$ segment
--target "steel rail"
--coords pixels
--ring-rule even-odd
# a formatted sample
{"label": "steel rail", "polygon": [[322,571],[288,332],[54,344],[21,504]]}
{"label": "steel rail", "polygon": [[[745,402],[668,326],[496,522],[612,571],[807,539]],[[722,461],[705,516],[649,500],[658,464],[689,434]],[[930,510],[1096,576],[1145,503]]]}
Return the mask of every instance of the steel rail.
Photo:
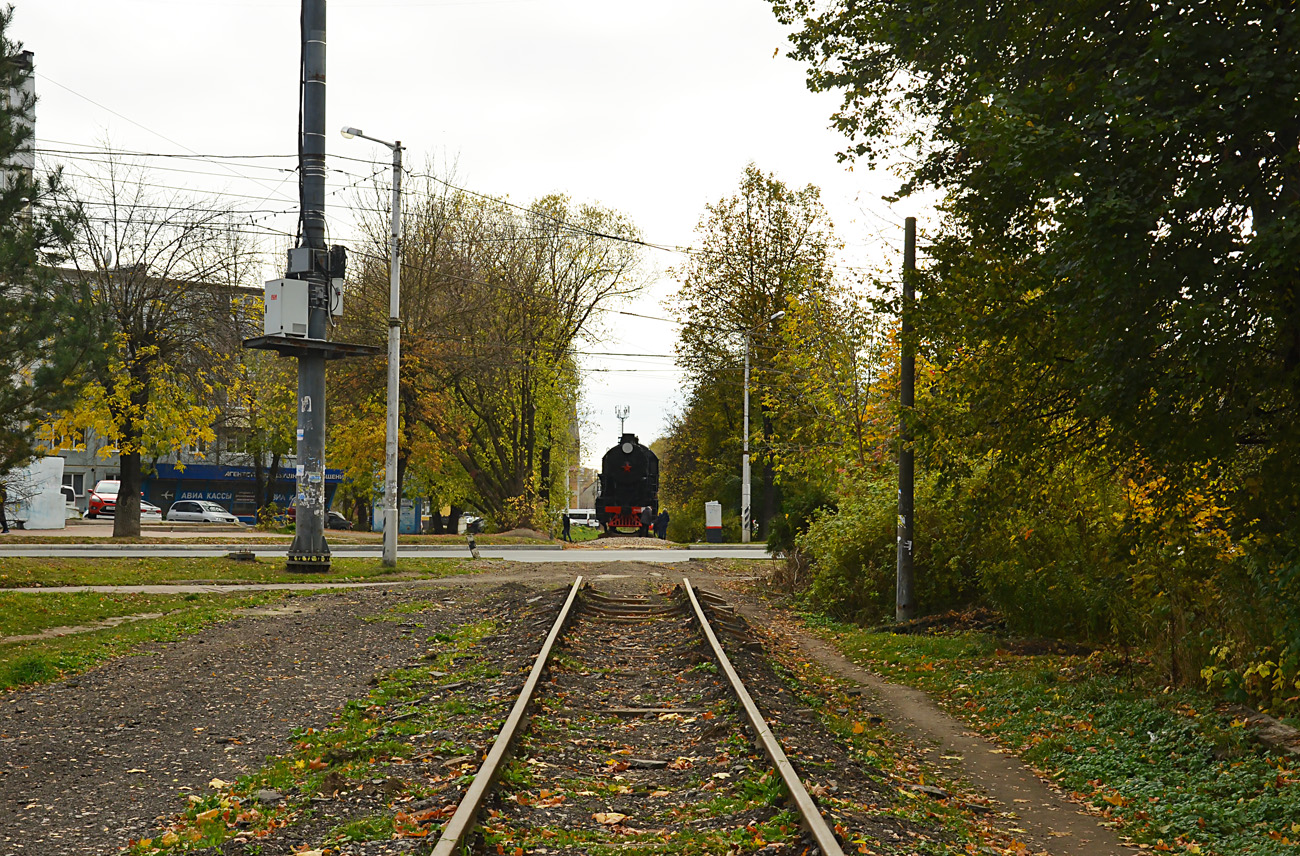
{"label": "steel rail", "polygon": [[563,630],[583,581],[579,575],[575,580],[565,602],[544,643],[518,697],[489,752],[453,816],[447,824],[432,851],[430,856],[452,856],[472,828],[488,791],[498,775],[500,767],[525,717],[535,689],[546,666],[555,643]]}
{"label": "steel rail", "polygon": [[704,612],[689,579],[683,577],[683,587],[689,598],[700,626],[710,645],[713,653],[743,708],[758,742],[786,785],[791,799],[804,822],[804,826],[824,856],[844,856],[843,850],[812,798],[802,784],[797,773],[726,655]]}

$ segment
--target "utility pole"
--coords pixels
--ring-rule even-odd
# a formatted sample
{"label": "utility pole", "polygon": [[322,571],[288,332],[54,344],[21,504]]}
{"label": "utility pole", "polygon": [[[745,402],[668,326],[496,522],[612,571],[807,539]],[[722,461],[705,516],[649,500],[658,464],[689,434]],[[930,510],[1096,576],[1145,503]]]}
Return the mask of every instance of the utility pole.
{"label": "utility pole", "polygon": [[[329,282],[320,260],[327,255],[325,235],[326,0],[302,0],[302,70],[300,148],[300,195],[302,234],[300,246],[309,260],[295,275],[308,281],[308,339],[326,340],[329,322]],[[290,570],[314,570],[318,566],[329,569],[330,551],[324,535],[325,501],[325,441],[326,437],[325,354],[310,350],[299,357],[297,435],[297,478],[295,536],[288,553]]]}
{"label": "utility pole", "polygon": [[748,544],[751,540],[751,469],[749,443],[749,394],[750,366],[749,355],[751,330],[745,330],[744,335],[743,413],[742,440],[742,483],[740,516],[741,520],[741,541]]}
{"label": "utility pole", "polygon": [[913,619],[915,612],[913,555],[914,551],[914,470],[913,431],[915,350],[912,338],[915,270],[916,217],[907,217],[905,223],[904,265],[902,280],[901,329],[900,405],[896,597],[896,621]]}
{"label": "utility pole", "polygon": [[[301,242],[289,252],[287,278],[267,283],[266,335],[245,340],[244,347],[272,350],[298,359],[297,431],[295,536],[288,552],[286,567],[291,572],[327,572],[330,567],[331,553],[324,535],[326,492],[326,431],[325,360],[356,356],[375,356],[383,352],[379,348],[327,341],[332,311],[341,314],[341,290],[346,265],[343,247],[327,248],[325,238],[326,0],[302,0],[301,34],[299,157]],[[292,308],[288,305],[293,295],[305,295],[305,307],[295,299]]]}
{"label": "utility pole", "polygon": [[354,127],[344,127],[341,132],[345,139],[357,137],[386,146],[391,150],[393,171],[391,211],[389,331],[388,352],[384,516],[382,563],[385,567],[395,567],[397,558],[397,540],[400,521],[397,471],[398,461],[400,355],[400,265],[402,228],[401,207],[402,146],[400,141],[390,142],[369,136]]}

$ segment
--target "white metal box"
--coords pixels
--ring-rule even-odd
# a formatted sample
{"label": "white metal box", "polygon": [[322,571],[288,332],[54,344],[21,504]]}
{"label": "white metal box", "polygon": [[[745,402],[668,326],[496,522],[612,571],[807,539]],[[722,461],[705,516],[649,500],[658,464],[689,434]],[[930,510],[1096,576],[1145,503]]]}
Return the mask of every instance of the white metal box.
{"label": "white metal box", "polygon": [[332,316],[339,317],[343,315],[343,292],[345,280],[342,278],[334,278],[330,280],[330,311]]}
{"label": "white metal box", "polygon": [[266,282],[264,301],[265,308],[264,323],[264,334],[269,335],[281,335],[305,338],[308,334],[309,302],[309,282],[304,280],[286,279],[279,279]]}

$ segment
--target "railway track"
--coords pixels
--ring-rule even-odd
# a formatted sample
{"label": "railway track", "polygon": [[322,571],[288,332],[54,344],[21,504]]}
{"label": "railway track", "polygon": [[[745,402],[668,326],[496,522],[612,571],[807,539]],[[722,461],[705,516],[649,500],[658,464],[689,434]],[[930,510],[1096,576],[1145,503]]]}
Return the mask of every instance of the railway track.
{"label": "railway track", "polygon": [[431,852],[436,856],[467,852],[577,854],[590,849],[629,849],[672,842],[671,852],[758,852],[841,856],[841,845],[729,659],[719,636],[731,637],[733,649],[750,645],[742,622],[718,596],[697,589],[686,579],[669,594],[620,597],[584,585],[581,576],[572,585],[504,725]]}

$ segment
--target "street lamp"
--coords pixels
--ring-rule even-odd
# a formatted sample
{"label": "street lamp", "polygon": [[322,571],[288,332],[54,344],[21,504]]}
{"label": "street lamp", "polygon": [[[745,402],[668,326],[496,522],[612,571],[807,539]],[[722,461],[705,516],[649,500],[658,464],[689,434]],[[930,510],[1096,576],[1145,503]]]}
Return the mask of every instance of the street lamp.
{"label": "street lamp", "polygon": [[742,483],[741,510],[741,543],[749,543],[751,539],[751,480],[749,442],[749,389],[750,367],[749,359],[750,341],[753,332],[760,326],[764,326],[783,317],[786,313],[782,310],[776,312],[767,319],[743,331],[744,341],[744,393],[743,426]]}
{"label": "street lamp", "polygon": [[397,487],[398,412],[400,359],[400,299],[401,181],[402,149],[400,141],[390,142],[368,136],[356,128],[345,127],[340,131],[345,139],[360,138],[386,146],[391,150],[393,167],[391,217],[390,298],[388,349],[387,426],[386,437],[383,544],[382,562],[387,568],[396,566],[397,532],[399,523]]}

